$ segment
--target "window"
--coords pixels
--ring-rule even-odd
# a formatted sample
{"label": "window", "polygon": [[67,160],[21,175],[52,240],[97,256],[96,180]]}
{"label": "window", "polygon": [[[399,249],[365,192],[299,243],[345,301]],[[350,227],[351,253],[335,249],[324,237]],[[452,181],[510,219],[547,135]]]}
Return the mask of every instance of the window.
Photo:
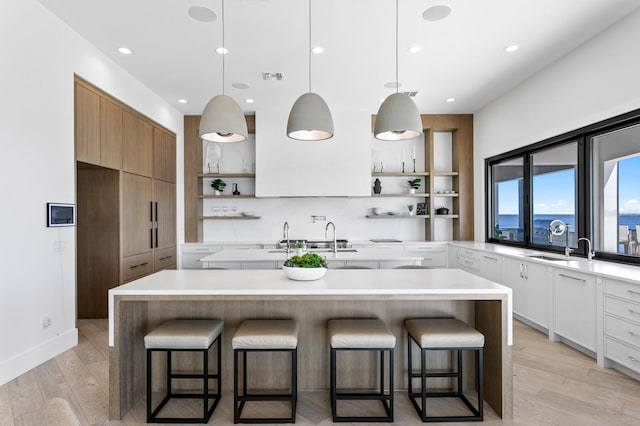
{"label": "window", "polygon": [[[577,141],[548,149],[541,150],[531,154],[532,180],[532,231],[530,237],[530,242],[535,245],[550,245],[563,247],[568,246],[574,248],[577,244],[576,192],[577,182],[577,162],[578,146]],[[566,232],[562,235],[551,234],[549,226],[553,220],[560,221],[568,226]]]}
{"label": "window", "polygon": [[[591,239],[597,258],[640,264],[640,109],[541,142],[490,158],[485,161],[487,173],[486,203],[487,209],[487,242],[513,245],[563,253],[566,246],[573,249],[576,254],[586,255],[588,244],[580,242],[582,238]],[[553,232],[562,229],[566,232]]]}
{"label": "window", "polygon": [[640,180],[640,125],[636,125],[593,136],[592,141],[592,152],[594,167],[592,182],[595,205],[600,206],[594,212],[594,246],[597,251],[624,256],[640,256],[640,242],[639,238],[640,224],[640,188],[638,184]]}
{"label": "window", "polygon": [[524,207],[522,202],[523,198],[524,184],[523,182],[524,176],[523,168],[524,162],[522,157],[495,163],[491,168],[491,175],[493,178],[493,186],[492,191],[494,195],[494,205],[490,232],[492,232],[494,238],[512,241],[524,241]]}

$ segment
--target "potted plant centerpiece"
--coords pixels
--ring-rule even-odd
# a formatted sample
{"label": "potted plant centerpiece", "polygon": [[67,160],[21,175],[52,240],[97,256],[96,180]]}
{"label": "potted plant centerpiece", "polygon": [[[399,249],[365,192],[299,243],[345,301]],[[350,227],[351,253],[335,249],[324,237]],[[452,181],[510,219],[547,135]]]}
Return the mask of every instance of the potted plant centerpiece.
{"label": "potted plant centerpiece", "polygon": [[214,195],[221,195],[221,194],[226,186],[226,184],[223,180],[219,179],[216,179],[211,182],[211,185],[214,189]]}
{"label": "potted plant centerpiece", "polygon": [[285,261],[283,267],[285,274],[289,279],[303,281],[316,280],[322,278],[325,274],[327,270],[326,259],[314,253],[307,253],[301,256],[295,255]]}
{"label": "potted plant centerpiece", "polygon": [[410,189],[409,188],[409,193],[414,194],[416,193],[416,190],[420,188],[421,180],[421,178],[417,178],[415,179],[411,179],[407,181],[407,183]]}

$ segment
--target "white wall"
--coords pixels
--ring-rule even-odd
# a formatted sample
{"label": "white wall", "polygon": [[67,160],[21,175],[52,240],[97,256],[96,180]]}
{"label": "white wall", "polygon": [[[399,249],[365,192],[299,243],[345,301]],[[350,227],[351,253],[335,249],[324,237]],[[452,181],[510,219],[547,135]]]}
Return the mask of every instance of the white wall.
{"label": "white wall", "polygon": [[[75,286],[75,228],[46,228],[45,206],[48,201],[75,203],[74,124],[73,78],[76,73],[174,132],[178,134],[178,239],[183,242],[182,159],[183,122],[182,115],[104,56],[34,0],[0,2],[0,49],[3,63],[0,69],[0,140],[2,144],[0,159],[0,179],[2,202],[0,221],[3,225],[0,253],[2,276],[0,283],[0,385],[73,346],[77,342]],[[45,316],[51,317],[52,325],[45,330],[41,324]],[[64,247],[53,251],[54,241],[61,241]]]}
{"label": "white wall", "polygon": [[484,159],[523,146],[591,124],[629,111],[640,108],[640,57],[637,53],[640,49],[640,10],[612,26],[505,95],[485,107],[474,115],[474,193],[483,195],[475,198],[475,240],[481,241],[485,240]]}

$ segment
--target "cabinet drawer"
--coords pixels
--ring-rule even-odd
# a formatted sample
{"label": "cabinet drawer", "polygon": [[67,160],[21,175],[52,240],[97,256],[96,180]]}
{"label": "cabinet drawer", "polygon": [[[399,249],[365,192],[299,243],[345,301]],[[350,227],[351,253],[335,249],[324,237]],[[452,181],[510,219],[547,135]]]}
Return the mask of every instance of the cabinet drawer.
{"label": "cabinet drawer", "polygon": [[154,257],[154,271],[157,271],[167,269],[175,269],[177,264],[176,255],[176,247],[170,247],[168,248],[155,250]]}
{"label": "cabinet drawer", "polygon": [[605,293],[613,295],[633,301],[640,303],[640,285],[635,284],[616,280],[606,279],[605,284]]}
{"label": "cabinet drawer", "polygon": [[222,249],[222,245],[212,245],[192,244],[187,245],[182,245],[182,254],[202,254],[202,258],[210,254],[216,253]]}
{"label": "cabinet drawer", "polygon": [[622,300],[606,296],[605,297],[604,309],[606,313],[610,313],[627,319],[633,321],[640,322],[640,305],[632,303]]}
{"label": "cabinet drawer", "polygon": [[605,314],[605,325],[604,323],[605,333],[609,336],[613,337],[640,348],[640,325],[636,324],[614,317]]}
{"label": "cabinet drawer", "polygon": [[461,256],[458,261],[459,262],[459,266],[460,268],[472,273],[479,274],[481,273],[480,263],[477,259],[463,257]]}
{"label": "cabinet drawer", "polygon": [[605,337],[604,347],[605,345],[605,357],[610,359],[636,372],[640,372],[640,350],[628,345],[627,345],[609,337]]}
{"label": "cabinet drawer", "polygon": [[479,251],[472,250],[463,248],[459,248],[458,255],[461,260],[464,259],[462,258],[473,260],[477,260],[481,258],[481,255]]}
{"label": "cabinet drawer", "polygon": [[122,279],[124,283],[132,280],[153,273],[153,253],[149,252],[143,254],[126,257],[123,259],[122,270]]}
{"label": "cabinet drawer", "polygon": [[446,267],[446,254],[443,252],[425,251],[412,249],[408,251],[411,255],[415,255],[423,257],[422,264],[423,266],[436,267]]}

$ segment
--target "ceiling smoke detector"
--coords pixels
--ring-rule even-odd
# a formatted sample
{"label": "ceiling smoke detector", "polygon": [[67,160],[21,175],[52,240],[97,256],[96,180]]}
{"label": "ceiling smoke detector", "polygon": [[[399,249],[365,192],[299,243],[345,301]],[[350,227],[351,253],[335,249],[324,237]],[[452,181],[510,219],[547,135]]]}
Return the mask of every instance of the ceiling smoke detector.
{"label": "ceiling smoke detector", "polygon": [[276,73],[262,72],[262,76],[263,80],[270,80],[274,79],[279,81],[283,79],[282,73]]}

